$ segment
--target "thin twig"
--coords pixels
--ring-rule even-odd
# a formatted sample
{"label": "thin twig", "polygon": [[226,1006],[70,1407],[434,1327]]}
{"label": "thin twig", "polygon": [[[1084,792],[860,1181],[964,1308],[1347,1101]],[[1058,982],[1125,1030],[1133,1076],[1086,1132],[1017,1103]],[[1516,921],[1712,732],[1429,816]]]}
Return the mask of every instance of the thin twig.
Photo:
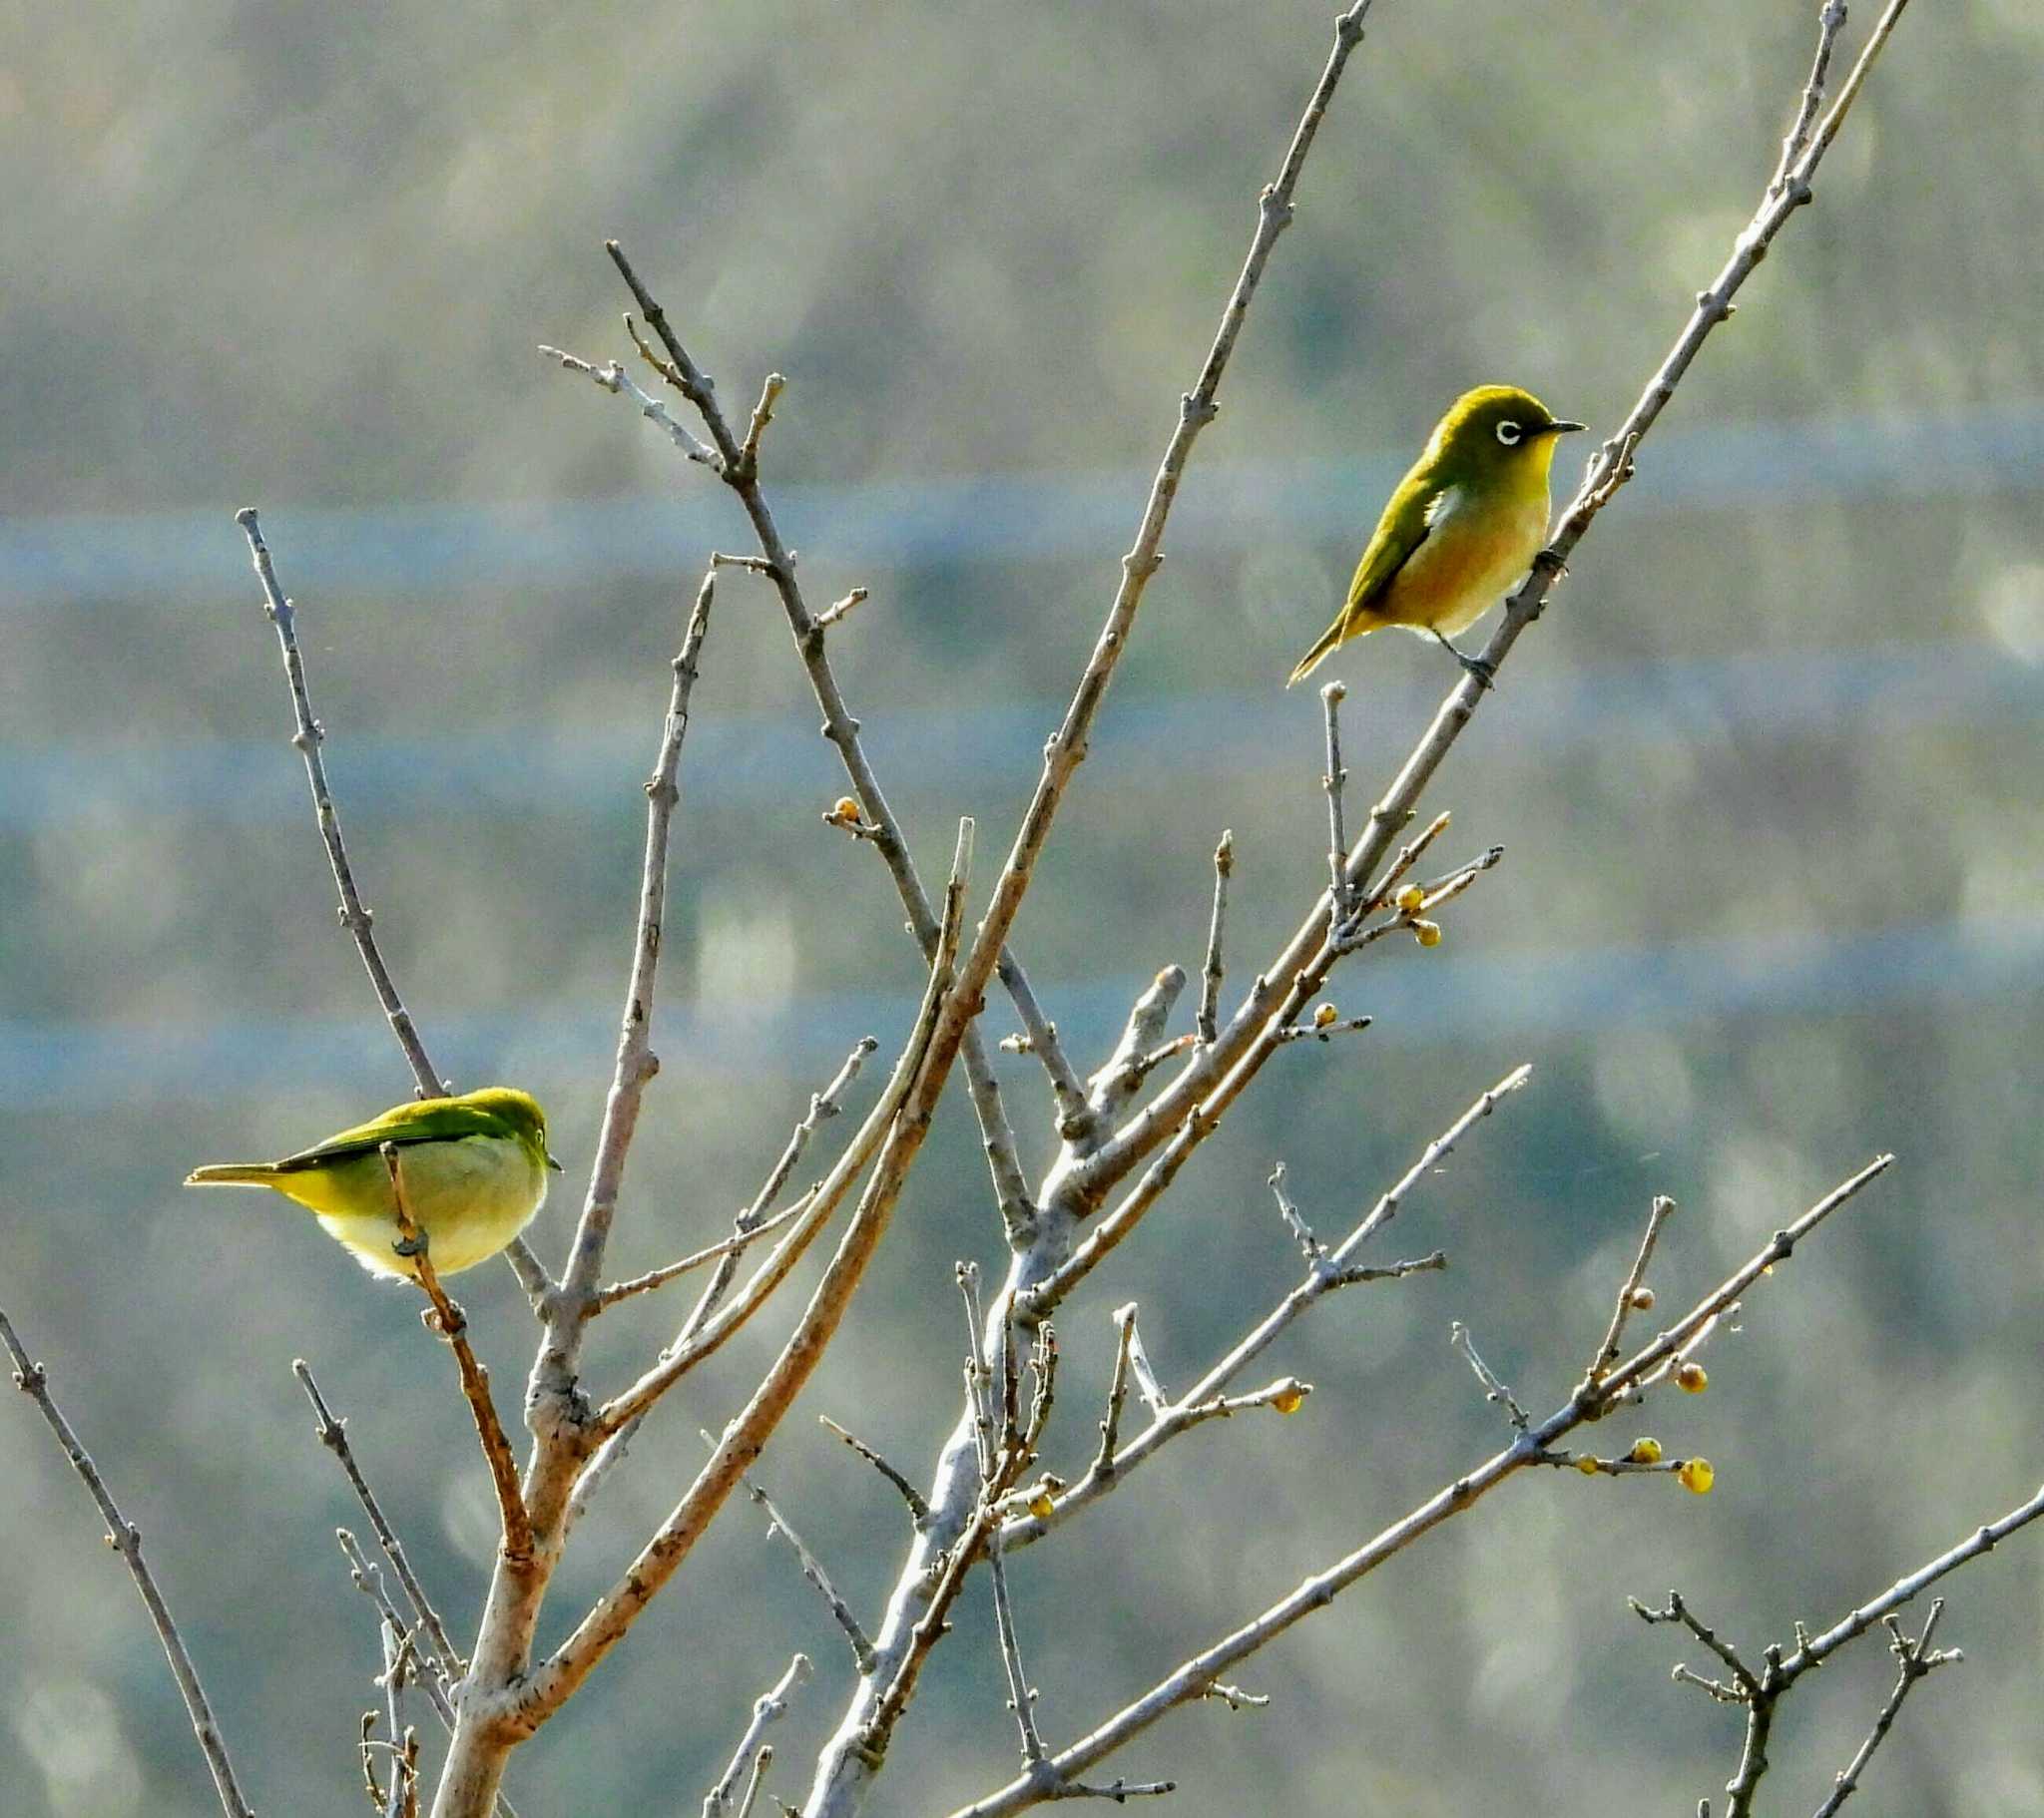
{"label": "thin twig", "polygon": [[1320,688],[1325,723],[1326,767],[1321,780],[1328,800],[1329,839],[1330,915],[1337,922],[1345,918],[1350,904],[1350,888],[1346,866],[1348,848],[1343,819],[1343,791],[1348,773],[1341,763],[1339,719],[1339,705],[1346,692],[1345,683],[1331,680]]}
{"label": "thin twig", "polygon": [[[748,1725],[726,1771],[705,1799],[702,1818],[727,1818],[741,1778],[752,1764],[756,1780],[762,1771],[756,1760],[765,1751],[760,1739],[766,1726],[785,1714],[792,1689],[810,1675],[811,1663],[807,1654],[796,1652],[778,1682],[755,1702]],[[745,1805],[749,1807],[758,1787],[749,1789]]]}
{"label": "thin twig", "polygon": [[1215,884],[1209,936],[1203,973],[1202,994],[1196,1021],[1197,1037],[1203,1046],[1211,1047],[1218,1038],[1218,1005],[1224,977],[1223,952],[1228,888],[1233,869],[1234,853],[1233,833],[1231,828],[1223,832],[1214,854]]}
{"label": "thin twig", "polygon": [[[627,317],[635,342],[700,413],[719,455],[719,471],[747,512],[823,718],[823,733],[836,748],[873,843],[887,867],[926,965],[934,961],[939,923],[859,735],[859,721],[850,713],[828,659],[825,639],[805,601],[795,567],[759,480],[756,463],[749,469],[709,379],[693,362],[657,300],[651,295],[617,240],[605,247],[666,353],[664,362],[650,353]],[[962,1040],[963,1062],[1000,1209],[1009,1229],[1020,1233],[1034,1214],[997,1083],[977,1030],[968,1026]],[[1000,972],[1011,993],[1028,985],[1019,962],[1004,952]]]}
{"label": "thin twig", "polygon": [[447,1685],[457,1683],[466,1667],[416,1574],[403,1547],[358,1466],[345,1435],[345,1423],[332,1414],[304,1359],[293,1359],[291,1370],[310,1400],[315,1414],[315,1433],[321,1444],[333,1453],[369,1519],[379,1545],[402,1586],[417,1624],[422,1626],[431,1646],[435,1665]]}
{"label": "thin twig", "polygon": [[[1185,1660],[1158,1683],[1031,1773],[956,1811],[951,1818],[1006,1818],[1047,1798],[1047,1785],[1082,1773],[1179,1705],[1202,1697],[1218,1678],[1439,1526],[1466,1512],[1506,1480],[1539,1465],[1559,1440],[1601,1412],[1603,1404],[1578,1392],[1552,1414],[1514,1435],[1510,1444],[1333,1565],[1308,1577],[1255,1618]],[[1692,1332],[1734,1301],[1770,1267],[1790,1255],[1799,1241],[1889,1164],[1885,1157],[1856,1174],[1800,1216],[1702,1299],[1672,1328],[1675,1333]],[[1616,1393],[1656,1365],[1668,1334],[1608,1378],[1609,1392]]]}
{"label": "thin twig", "polygon": [[560,1317],[549,1321],[547,1343],[537,1369],[543,1374],[566,1377],[578,1363],[582,1336],[599,1303],[598,1281],[646,1089],[660,1066],[650,1044],[654,994],[664,934],[669,850],[680,793],[678,781],[681,755],[715,593],[717,569],[714,562],[705,569],[673,669],[671,696],[652,773],[646,784],[647,820],[641,884],[633,941],[633,954],[616,1058],[585,1200],[562,1277]]}
{"label": "thin twig", "polygon": [[834,604],[815,617],[816,630],[824,631],[836,626],[869,597],[869,590],[863,587],[855,587]]}
{"label": "thin twig", "polygon": [[819,1422],[877,1470],[901,1495],[909,1511],[912,1524],[918,1531],[927,1524],[930,1514],[927,1503],[912,1483],[877,1452],[827,1416],[818,1415]]}
{"label": "thin twig", "polygon": [[[777,1532],[795,1555],[800,1572],[825,1600],[830,1613],[845,1635],[861,1673],[871,1672],[874,1657],[872,1646],[854,1612],[835,1588],[819,1561],[757,1482],[749,1475],[742,1480],[744,1490],[767,1517],[769,1537]],[[706,1432],[704,1437],[715,1451],[716,1439]]]}
{"label": "thin twig", "polygon": [[[795,1126],[787,1143],[751,1203],[737,1217],[733,1235],[742,1238],[761,1229],[767,1217],[767,1210],[792,1173],[808,1141],[822,1123],[838,1116],[843,1097],[857,1077],[866,1058],[878,1048],[876,1037],[861,1037],[824,1090],[811,1096],[807,1113]],[[721,1302],[737,1266],[735,1248],[720,1267],[681,1329],[674,1348],[686,1346]],[[775,1224],[786,1216],[785,1212],[774,1217]]]}
{"label": "thin twig", "polygon": [[1781,157],[1769,187],[1770,194],[1778,193],[1786,186],[1789,173],[1807,148],[1810,131],[1822,104],[1828,67],[1838,32],[1846,21],[1847,8],[1843,0],[1825,0],[1819,14],[1818,35],[1811,72],[1794,119],[1784,140]]}
{"label": "thin twig", "polygon": [[32,1400],[107,1523],[106,1544],[121,1555],[138,1590],[167,1656],[198,1741],[212,1774],[220,1803],[230,1818],[255,1818],[237,1781],[224,1737],[190,1655],[143,1553],[140,1530],[121,1513],[101,1473],[50,1394],[45,1367],[31,1359],[4,1311],[0,1311],[0,1337],[14,1365],[14,1384]]}
{"label": "thin twig", "polygon": [[[1160,1410],[1152,1425],[1119,1453],[1098,1457],[1085,1475],[1054,1501],[1052,1514],[1008,1523],[1003,1543],[1011,1549],[1039,1538],[1051,1527],[1109,1491],[1121,1476],[1194,1424],[1193,1413],[1214,1403],[1247,1366],[1265,1351],[1292,1321],[1324,1295],[1342,1286],[1446,1267],[1444,1252],[1380,1269],[1363,1269],[1352,1260],[1360,1246],[1391,1220],[1414,1187],[1434,1173],[1462,1136],[1530,1079],[1530,1067],[1520,1066],[1485,1093],[1424,1149],[1410,1169],[1382,1195],[1334,1249],[1309,1262],[1306,1276],[1169,1410]],[[1117,1385],[1124,1368],[1118,1356]],[[1133,1322],[1134,1304],[1124,1310]]]}
{"label": "thin twig", "polygon": [[1912,1641],[1892,1616],[1883,1619],[1892,1636],[1890,1650],[1898,1662],[1898,1678],[1869,1731],[1845,1769],[1838,1773],[1832,1792],[1814,1813],[1813,1818],[1833,1818],[1856,1789],[1861,1775],[1892,1726],[1902,1704],[1915,1684],[1938,1666],[1959,1661],[1964,1656],[1956,1649],[1931,1651],[1929,1641],[1945,1605],[1942,1599],[1933,1600],[1919,1635]]}
{"label": "thin twig", "polygon": [[1309,1266],[1317,1264],[1325,1254],[1325,1245],[1320,1243],[1284,1191],[1285,1167],[1281,1161],[1277,1163],[1267,1181],[1273,1192],[1278,1213]]}
{"label": "thin twig", "polygon": [[[239,510],[235,519],[244,531],[265,602],[265,612],[277,635],[292,702],[295,727],[291,742],[303,759],[318,826],[338,892],[340,919],[353,940],[382,1009],[411,1070],[419,1098],[432,1098],[452,1090],[428,1057],[413,1020],[400,997],[373,933],[373,916],[360,896],[345,848],[337,812],[324,771],[321,748],[326,734],[312,711],[301,651],[296,637],[294,604],[281,591],[255,507]],[[514,1237],[505,1249],[506,1258],[535,1308],[552,1285],[550,1276],[522,1237]]]}
{"label": "thin twig", "polygon": [[602,388],[616,395],[628,395],[646,419],[656,424],[688,459],[715,467],[717,454],[674,417],[667,405],[641,388],[617,360],[600,366],[542,342],[538,349],[540,355],[557,361],[562,367],[585,375]]}
{"label": "thin twig", "polygon": [[1485,1392],[1486,1401],[1502,1403],[1513,1426],[1523,1432],[1530,1425],[1530,1417],[1513,1396],[1508,1386],[1489,1368],[1476,1350],[1466,1326],[1461,1321],[1452,1321],[1450,1327],[1450,1342],[1462,1352]]}
{"label": "thin twig", "polygon": [[390,1183],[395,1219],[401,1235],[396,1254],[408,1261],[431,1305],[434,1327],[454,1352],[461,1382],[496,1489],[501,1519],[502,1547],[507,1561],[530,1563],[534,1544],[533,1527],[524,1502],[514,1457],[491,1396],[487,1371],[479,1363],[468,1340],[464,1312],[447,1296],[430,1259],[430,1242],[409,1211],[402,1175],[402,1156],[398,1144],[386,1141],[378,1146]]}
{"label": "thin twig", "polygon": [[1631,1312],[1637,1309],[1646,1274],[1661,1228],[1677,1208],[1675,1199],[1658,1194],[1652,1202],[1648,1219],[1634,1263],[1619,1292],[1609,1327],[1587,1371],[1587,1379],[1593,1386],[1619,1358],[1624,1327]]}

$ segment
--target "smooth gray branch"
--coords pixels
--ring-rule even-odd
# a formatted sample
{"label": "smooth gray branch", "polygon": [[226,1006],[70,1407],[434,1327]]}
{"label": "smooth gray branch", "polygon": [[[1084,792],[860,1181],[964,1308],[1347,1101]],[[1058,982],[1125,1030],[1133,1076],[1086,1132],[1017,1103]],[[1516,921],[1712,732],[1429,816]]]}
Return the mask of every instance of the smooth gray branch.
{"label": "smooth gray branch", "polygon": [[701,1818],[730,1818],[742,1778],[752,1768],[754,1784],[748,1788],[739,1818],[749,1809],[757,1795],[761,1771],[757,1763],[761,1754],[769,1754],[760,1740],[767,1725],[784,1715],[793,1689],[808,1678],[812,1667],[808,1655],[797,1651],[779,1680],[754,1703],[751,1719],[724,1775],[706,1797]]}
{"label": "smooth gray branch", "polygon": [[405,1551],[358,1466],[345,1435],[345,1423],[332,1414],[304,1359],[294,1359],[290,1368],[313,1406],[316,1437],[335,1457],[369,1520],[379,1545],[402,1586],[417,1626],[422,1627],[431,1646],[431,1656],[444,1685],[453,1686],[467,1668],[416,1574]]}
{"label": "smooth gray branch", "polygon": [[1203,1046],[1211,1047],[1218,1038],[1218,1006],[1224,975],[1223,954],[1228,888],[1233,869],[1234,851],[1233,833],[1231,828],[1223,832],[1214,854],[1215,885],[1200,1004],[1196,1021],[1197,1037]]}
{"label": "smooth gray branch", "polygon": [[[302,655],[296,635],[294,605],[281,590],[256,508],[248,507],[235,514],[245,534],[265,603],[265,612],[277,635],[293,708],[294,730],[291,742],[303,760],[319,829],[339,896],[340,919],[353,940],[380,1005],[411,1070],[419,1098],[432,1098],[453,1090],[432,1065],[411,1016],[400,997],[373,932],[373,916],[361,898],[346,851],[336,807],[324,771],[321,750],[325,734],[311,707]],[[503,1253],[536,1309],[552,1286],[550,1276],[521,1237],[514,1237]]]}
{"label": "smooth gray branch", "polygon": [[186,1645],[144,1556],[140,1531],[120,1510],[98,1468],[51,1395],[44,1367],[31,1359],[4,1311],[0,1311],[0,1339],[13,1362],[13,1382],[35,1405],[106,1522],[106,1544],[122,1556],[164,1649],[199,1744],[211,1772],[221,1806],[230,1818],[255,1818],[237,1782],[225,1739]]}
{"label": "smooth gray branch", "polygon": [[1581,1388],[1544,1420],[1515,1433],[1510,1444],[1331,1566],[1302,1580],[1291,1591],[1250,1621],[1185,1660],[1162,1680],[1068,1747],[1052,1755],[1034,1775],[1025,1775],[952,1814],[952,1818],[1004,1818],[1042,1801],[1053,1776],[1062,1781],[1081,1774],[1179,1705],[1202,1698],[1222,1675],[1439,1526],[1466,1512],[1503,1482],[1542,1462],[1560,1439],[1605,1411],[1613,1398],[1651,1371],[1690,1334],[1706,1325],[1766,1271],[1793,1253],[1797,1243],[1887,1166],[1890,1158],[1884,1156],[1845,1181],[1790,1224],[1700,1301],[1666,1334],[1611,1374],[1599,1395],[1586,1395]]}

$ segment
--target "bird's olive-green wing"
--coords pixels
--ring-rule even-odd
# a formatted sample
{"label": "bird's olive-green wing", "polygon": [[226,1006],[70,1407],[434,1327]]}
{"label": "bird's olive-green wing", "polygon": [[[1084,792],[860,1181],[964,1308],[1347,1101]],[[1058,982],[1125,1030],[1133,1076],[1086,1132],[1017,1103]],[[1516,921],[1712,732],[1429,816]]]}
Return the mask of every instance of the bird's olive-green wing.
{"label": "bird's olive-green wing", "polygon": [[1355,570],[1344,606],[1344,616],[1369,609],[1428,537],[1431,513],[1444,489],[1433,475],[1423,469],[1410,472],[1389,500]]}
{"label": "bird's olive-green wing", "polygon": [[391,1109],[372,1122],[338,1133],[316,1145],[284,1158],[276,1164],[279,1171],[302,1170],[377,1152],[385,1142],[401,1146],[480,1136],[514,1138],[517,1134],[503,1119],[457,1100],[429,1101]]}

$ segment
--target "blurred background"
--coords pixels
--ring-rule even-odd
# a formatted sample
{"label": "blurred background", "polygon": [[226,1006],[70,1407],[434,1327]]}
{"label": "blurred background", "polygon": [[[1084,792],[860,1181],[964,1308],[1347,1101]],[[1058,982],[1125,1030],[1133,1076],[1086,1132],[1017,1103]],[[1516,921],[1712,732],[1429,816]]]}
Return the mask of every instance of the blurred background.
{"label": "blurred background", "polygon": [[[408,1078],[344,936],[304,796],[273,640],[232,515],[256,503],[299,610],[331,774],[379,934],[430,1049],[464,1086],[500,1080],[540,1093],[571,1166],[532,1236],[556,1260],[586,1176],[626,962],[650,764],[682,618],[711,547],[748,548],[730,503],[627,406],[541,359],[537,342],[629,358],[603,253],[618,234],[740,414],[777,368],[791,383],[766,445],[767,481],[817,606],[861,584],[873,593],[832,648],[928,877],[977,816],[989,876],[1036,772],[1038,748],[1092,645],[1180,394],[1194,376],[1327,34],[1325,5],[310,6],[244,0],[44,9],[0,37],[0,1294],[138,1522],[263,1811],[356,1810],[354,1724],[377,1658],[372,1615],[331,1543],[361,1524],[286,1368],[310,1359],[458,1635],[469,1630],[488,1567],[489,1487],[446,1361],[403,1295],[372,1284],[309,1225],[265,1201],[182,1193],[197,1161],[283,1152],[403,1097]],[[1404,1283],[1348,1291],[1293,1330],[1271,1371],[1318,1386],[1300,1418],[1238,1420],[1186,1438],[1106,1505],[1015,1564],[1040,1720],[1055,1744],[1348,1549],[1500,1443],[1501,1426],[1445,1342],[1467,1320],[1490,1361],[1544,1411],[1581,1369],[1656,1191],[1684,1207],[1655,1265],[1663,1308],[1686,1303],[1845,1172],[1892,1146],[1900,1165],[1750,1302],[1710,1391],[1637,1424],[1717,1464],[1707,1501],[1663,1478],[1511,1484],[1240,1674],[1261,1713],[1185,1712],[1112,1763],[1172,1777],[1182,1813],[1693,1810],[1736,1758],[1737,1716],[1667,1682],[1684,1645],[1626,1612],[1675,1584],[1736,1640],[1830,1619],[2034,1489],[2044,1245],[2036,1215],[2044,1039],[2044,15],[2030,0],[1913,8],[1792,223],[1428,799],[1454,810],[1448,860],[1499,842],[1503,867],[1455,907],[1439,949],[1374,947],[1341,978],[1342,1012],[1375,1014],[1371,1033],[1278,1057],[1171,1201],[1069,1307],[1049,1459],[1072,1476],[1091,1452],[1113,1307],[1133,1297],[1166,1387],[1184,1385],[1296,1278],[1264,1177],[1281,1157],[1301,1209],[1335,1235],[1485,1086],[1529,1060],[1534,1079],[1401,1214],[1391,1247],[1453,1266]],[[1249,978],[1295,924],[1324,875],[1318,700],[1280,682],[1328,616],[1387,489],[1450,397],[1511,379],[1608,434],[1718,268],[1772,170],[1816,8],[1727,0],[1707,9],[1383,1],[1324,129],[1203,442],[1138,633],[1016,936],[1084,1067],[1159,966],[1197,966],[1212,852],[1236,830],[1229,965]],[[892,1051],[919,983],[873,854],[818,822],[841,787],[776,606],[764,584],[725,579],[685,759],[661,1055],[612,1259],[633,1272],[717,1236],[861,1034]],[[25,1404],[0,1411],[0,1784],[10,1813],[181,1818],[214,1809],[180,1706],[125,1575]],[[513,1763],[523,1812],[692,1810],[795,1646],[820,1663],[775,1733],[775,1791],[797,1800],[850,1664],[784,1550],[735,1504],[678,1582],[562,1719]],[[849,1327],[761,1468],[848,1595],[871,1612],[904,1540],[892,1493],[813,1423],[823,1412],[924,1474],[956,1402],[962,1349],[951,1263],[999,1263],[999,1233],[956,1092]],[[2044,1541],[2032,1533],[1956,1579],[1941,1639],[1968,1663],[1917,1693],[1861,1795],[1869,1810],[1974,1817],[2044,1810]],[[544,1632],[563,1631],[659,1519],[789,1315],[766,1318],[668,1407],[579,1534]],[[983,1590],[901,1728],[874,1811],[941,1813],[1014,1770]],[[1347,755],[1369,800],[1454,678],[1418,640],[1372,639],[1332,663],[1349,684]],[[1798,1693],[1777,1733],[1775,1804],[1813,1806],[1886,1693],[1876,1641]],[[464,1279],[483,1351],[515,1402],[532,1328],[507,1270]],[[596,1381],[614,1384],[684,1308],[636,1302],[602,1322]],[[1050,1152],[1047,1095],[1027,1058],[1003,1076],[1032,1166]]]}

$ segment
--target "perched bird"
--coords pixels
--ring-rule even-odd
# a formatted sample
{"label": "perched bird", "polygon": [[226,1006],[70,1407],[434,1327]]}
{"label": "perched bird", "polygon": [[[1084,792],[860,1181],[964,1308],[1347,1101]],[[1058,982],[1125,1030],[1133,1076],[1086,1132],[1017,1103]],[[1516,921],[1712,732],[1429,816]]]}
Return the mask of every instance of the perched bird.
{"label": "perched bird", "polygon": [[427,1238],[429,1258],[437,1276],[457,1273],[499,1252],[529,1223],[545,1196],[547,1171],[562,1166],[548,1151],[545,1113],[529,1094],[508,1088],[488,1088],[460,1096],[407,1103],[276,1162],[205,1165],[187,1175],[187,1185],[235,1184],[268,1187],[300,1204],[373,1275],[417,1278],[413,1259],[402,1250],[384,1144],[394,1144],[406,1212]]}
{"label": "perched bird", "polygon": [[1422,454],[1392,494],[1354,572],[1342,611],[1294,670],[1287,684],[1297,682],[1337,646],[1384,626],[1398,626],[1434,636],[1479,681],[1489,683],[1488,666],[1458,650],[1449,639],[1472,624],[1528,571],[1546,536],[1550,507],[1549,476],[1557,434],[1582,430],[1585,424],[1556,418],[1530,392],[1495,384],[1464,392],[1438,422]]}

